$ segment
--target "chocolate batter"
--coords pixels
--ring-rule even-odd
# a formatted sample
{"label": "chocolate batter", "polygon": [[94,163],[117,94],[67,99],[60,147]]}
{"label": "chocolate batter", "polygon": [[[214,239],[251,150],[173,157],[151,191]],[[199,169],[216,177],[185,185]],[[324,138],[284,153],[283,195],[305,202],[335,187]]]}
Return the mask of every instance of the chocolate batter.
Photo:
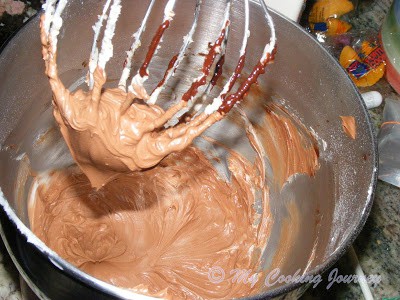
{"label": "chocolate batter", "polygon": [[299,122],[295,122],[285,109],[275,105],[271,105],[267,110],[261,126],[258,125],[256,129],[269,160],[273,171],[273,179],[281,188],[294,174],[306,174],[313,177],[319,168],[319,152],[318,143],[313,135]]}
{"label": "chocolate batter", "polygon": [[[252,126],[247,119],[245,126],[251,144],[257,155],[253,165],[236,152],[230,151],[228,162],[232,176],[230,182],[224,181],[201,151],[193,147],[169,155],[152,169],[119,175],[100,190],[94,190],[87,178],[77,166],[44,174],[36,178],[30,194],[29,217],[32,231],[52,249],[62,257],[87,273],[112,284],[146,294],[177,299],[185,298],[218,299],[241,297],[256,293],[261,286],[234,282],[230,281],[230,271],[236,269],[259,271],[260,256],[266,245],[272,223],[269,207],[268,188],[265,184],[265,155],[272,168],[272,183],[282,187],[294,174],[303,173],[312,177],[319,168],[317,142],[310,133],[278,106],[272,106],[265,110],[265,115],[260,125]],[[211,282],[208,276],[209,268],[214,266],[220,267],[227,272],[225,280],[218,284]],[[263,209],[257,213],[255,209],[255,194],[262,191]],[[274,263],[277,268],[286,258],[277,253],[274,257]],[[287,227],[281,235],[290,235]],[[296,215],[296,208],[292,207],[293,214]]]}
{"label": "chocolate batter", "polygon": [[[268,219],[267,212],[260,216],[253,208],[255,186],[254,182],[259,182],[254,166],[233,152],[229,160],[229,167],[232,173],[231,183],[222,180],[202,152],[191,146],[181,152],[171,154],[151,170],[121,175],[98,191],[93,190],[86,176],[76,166],[38,177],[32,188],[29,214],[32,231],[62,257],[89,274],[115,285],[164,297],[217,299],[232,298],[249,295],[257,288],[247,284],[231,283],[229,270],[242,269],[257,270],[261,252],[266,243],[269,229],[268,222],[255,222],[261,218]],[[227,271],[226,280],[219,284],[212,283],[208,277],[209,267],[218,266]]]}
{"label": "chocolate batter", "polygon": [[[48,40],[43,24],[45,19],[43,14],[41,21],[42,54],[46,65],[46,72],[53,92],[54,114],[57,123],[74,159],[90,181],[93,187],[100,188],[120,173],[141,170],[154,166],[170,153],[182,150],[192,143],[193,139],[200,135],[213,124],[222,119],[223,115],[217,112],[209,115],[203,114],[187,124],[183,124],[165,130],[161,128],[181,109],[187,105],[186,101],[181,101],[165,111],[157,105],[149,105],[139,100],[148,98],[143,86],[133,85],[133,92],[126,92],[118,88],[102,90],[106,80],[106,74],[100,67],[96,68],[94,75],[94,88],[88,92],[81,90],[71,93],[66,89],[58,75],[57,59]],[[138,103],[133,103],[134,99],[138,99]]]}
{"label": "chocolate batter", "polygon": [[356,139],[357,130],[356,127],[356,122],[354,117],[352,116],[340,116],[340,117],[342,121],[342,126],[343,130],[346,134],[346,135],[352,139]]}

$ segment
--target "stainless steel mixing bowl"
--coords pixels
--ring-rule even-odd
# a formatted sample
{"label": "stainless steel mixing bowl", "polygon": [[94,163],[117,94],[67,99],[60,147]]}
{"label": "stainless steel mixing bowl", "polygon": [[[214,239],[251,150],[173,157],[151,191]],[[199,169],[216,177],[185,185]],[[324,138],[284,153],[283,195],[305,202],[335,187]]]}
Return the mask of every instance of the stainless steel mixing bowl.
{"label": "stainless steel mixing bowl", "polygon": [[[291,275],[299,269],[306,275],[316,275],[328,269],[348,248],[363,227],[371,207],[377,172],[377,158],[376,145],[368,114],[357,90],[336,61],[309,35],[298,26],[276,13],[272,13],[278,36],[278,51],[274,64],[269,66],[266,74],[260,78],[258,90],[247,100],[255,102],[248,114],[256,123],[261,105],[271,101],[279,102],[318,136],[320,143],[320,169],[313,179],[301,174],[293,178],[270,204],[274,222],[264,255],[262,265],[268,269],[278,245],[282,243],[281,227],[284,221],[289,222],[291,237],[286,242],[280,267],[281,274]],[[59,167],[71,163],[71,159],[57,129],[48,131],[55,127],[51,111],[51,92],[44,72],[39,35],[39,18],[37,15],[7,43],[0,56],[0,142],[3,146],[0,162],[1,211],[1,235],[12,258],[23,277],[38,295],[54,299],[92,298],[96,299],[125,298],[138,299],[138,295],[100,281],[80,271],[59,257],[36,238],[29,229],[27,210],[27,196],[32,179],[29,172]],[[59,45],[59,71],[65,84],[77,88],[86,73],[84,66],[90,52],[93,25],[101,9],[102,1],[94,0],[81,1],[75,0],[67,7]],[[221,15],[225,1],[204,0],[199,25],[191,51],[169,88],[162,96],[164,100],[179,95],[189,82],[189,78],[197,77],[202,58],[198,53],[204,51],[208,41],[214,41],[220,27],[214,16]],[[138,27],[147,5],[147,1],[124,0],[124,12],[118,24],[115,40],[115,57],[111,60],[108,72],[109,86],[115,85],[125,57],[124,50],[128,49],[131,42],[131,35]],[[160,77],[171,56],[179,50],[181,40],[191,23],[194,0],[178,1],[175,20],[150,70],[152,75],[149,86],[154,84]],[[255,0],[251,5],[251,35],[247,60],[247,67],[255,64],[269,35],[263,10]],[[225,120],[210,129],[207,134],[247,156],[251,149],[246,141],[243,129]],[[226,73],[234,67],[242,34],[243,14],[241,1],[234,1],[232,30],[226,64]],[[305,289],[300,282],[266,287],[248,299],[259,299],[279,296],[296,298]],[[354,116],[357,123],[357,137],[354,141],[344,134],[339,116]],[[161,18],[163,4],[161,0],[156,6],[153,22],[148,26],[142,45],[147,45]],[[295,222],[288,209],[290,202],[299,211],[299,219]],[[144,50],[136,58],[135,68],[143,58]],[[37,143],[47,133],[45,142]]]}

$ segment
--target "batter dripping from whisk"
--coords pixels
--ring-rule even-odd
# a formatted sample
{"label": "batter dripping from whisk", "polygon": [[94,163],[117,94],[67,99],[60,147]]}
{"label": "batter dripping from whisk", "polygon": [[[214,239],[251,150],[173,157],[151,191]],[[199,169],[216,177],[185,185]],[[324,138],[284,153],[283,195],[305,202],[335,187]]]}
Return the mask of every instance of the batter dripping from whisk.
{"label": "batter dripping from whisk", "polygon": [[[275,33],[272,29],[271,42],[266,47],[259,63],[249,77],[241,84],[236,93],[229,94],[243,68],[248,36],[248,1],[246,1],[246,27],[238,66],[221,93],[203,112],[185,124],[182,124],[165,129],[166,123],[183,108],[195,98],[201,86],[205,85],[214,62],[224,49],[230,24],[230,1],[227,6],[220,35],[210,47],[209,52],[204,60],[202,76],[194,80],[188,91],[183,95],[182,100],[165,111],[155,104],[158,95],[178,66],[190,42],[196,26],[200,6],[197,2],[194,22],[186,38],[179,54],[173,57],[163,79],[152,94],[148,95],[143,85],[148,77],[148,67],[164,33],[173,19],[173,8],[176,1],[170,0],[166,5],[163,22],[154,36],[143,64],[126,90],[126,82],[130,73],[131,61],[138,44],[144,25],[140,29],[128,55],[118,88],[102,90],[106,80],[105,65],[112,56],[112,40],[117,20],[121,10],[120,0],[107,1],[103,13],[95,27],[95,40],[89,63],[89,93],[82,90],[71,93],[65,88],[58,76],[56,59],[57,55],[57,38],[62,22],[61,13],[67,1],[59,1],[57,8],[54,7],[56,1],[47,1],[46,10],[41,19],[41,36],[43,57],[46,63],[46,73],[49,78],[54,97],[54,114],[61,131],[76,162],[89,179],[94,187],[99,188],[121,173],[146,169],[154,166],[170,153],[182,150],[192,143],[193,139],[200,135],[213,124],[221,119],[238,102],[242,99],[273,57],[272,53],[275,48]],[[97,49],[96,43],[103,20],[110,5],[111,5],[101,49]],[[273,23],[267,13],[268,20],[273,30]],[[145,102],[134,103],[135,98]],[[147,21],[148,14],[143,22]]]}

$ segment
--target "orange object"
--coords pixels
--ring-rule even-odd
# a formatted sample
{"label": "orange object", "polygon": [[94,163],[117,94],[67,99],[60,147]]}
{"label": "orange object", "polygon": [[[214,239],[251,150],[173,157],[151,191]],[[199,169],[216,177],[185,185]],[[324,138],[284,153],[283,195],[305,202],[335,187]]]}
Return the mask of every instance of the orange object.
{"label": "orange object", "polygon": [[352,116],[340,116],[340,117],[342,121],[342,127],[347,136],[354,140],[355,138],[356,140],[357,132],[357,128],[355,118]]}
{"label": "orange object", "polygon": [[361,51],[360,56],[351,46],[346,46],[342,51],[339,59],[340,63],[347,71],[354,83],[359,87],[366,87],[371,86],[378,82],[384,75],[385,71],[385,66],[384,55],[381,47],[373,43],[372,43],[366,41],[362,43]]}
{"label": "orange object", "polygon": [[354,10],[354,6],[352,2],[348,0],[319,0],[313,6],[309,16],[309,23],[317,23],[326,22],[330,18],[338,18],[351,11]]}

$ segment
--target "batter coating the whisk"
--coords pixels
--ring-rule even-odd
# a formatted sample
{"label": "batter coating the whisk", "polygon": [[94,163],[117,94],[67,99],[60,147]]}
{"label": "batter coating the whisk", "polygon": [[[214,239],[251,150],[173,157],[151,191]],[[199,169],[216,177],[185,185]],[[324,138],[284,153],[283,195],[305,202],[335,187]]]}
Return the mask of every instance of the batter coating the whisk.
{"label": "batter coating the whisk", "polygon": [[[223,118],[237,102],[241,100],[271,60],[275,45],[275,34],[270,17],[267,13],[268,20],[272,27],[271,42],[266,47],[259,63],[254,70],[238,89],[236,93],[229,94],[243,67],[249,33],[246,27],[238,66],[218,97],[199,114],[189,122],[168,128],[164,128],[171,118],[194,99],[200,87],[206,84],[206,81],[214,62],[222,51],[230,24],[230,0],[227,6],[220,34],[210,48],[203,65],[203,75],[193,81],[192,85],[178,102],[165,111],[155,104],[157,96],[177,68],[190,41],[195,28],[199,11],[199,2],[196,6],[195,20],[178,55],[173,57],[164,77],[150,97],[142,84],[149,78],[147,69],[164,33],[173,19],[173,8],[176,1],[170,0],[166,5],[163,22],[154,36],[143,64],[126,90],[126,81],[129,76],[132,57],[137,46],[135,41],[128,55],[118,88],[102,90],[106,79],[105,65],[113,54],[112,40],[121,7],[120,0],[114,0],[112,4],[108,0],[95,28],[95,40],[89,64],[89,91],[78,90],[72,94],[65,88],[58,75],[57,66],[57,36],[62,24],[61,13],[67,1],[60,1],[56,7],[54,1],[47,2],[46,11],[41,20],[41,33],[43,57],[46,64],[46,73],[49,78],[54,97],[54,114],[63,135],[76,162],[89,179],[94,187],[99,188],[121,173],[145,169],[154,166],[170,153],[182,150],[192,143],[193,139],[200,135],[213,124]],[[109,6],[110,10],[100,51],[96,46],[97,38]],[[247,14],[246,26],[248,27],[248,1],[245,1]],[[145,102],[134,103],[135,98]],[[136,35],[136,39],[140,38],[141,30]]]}

